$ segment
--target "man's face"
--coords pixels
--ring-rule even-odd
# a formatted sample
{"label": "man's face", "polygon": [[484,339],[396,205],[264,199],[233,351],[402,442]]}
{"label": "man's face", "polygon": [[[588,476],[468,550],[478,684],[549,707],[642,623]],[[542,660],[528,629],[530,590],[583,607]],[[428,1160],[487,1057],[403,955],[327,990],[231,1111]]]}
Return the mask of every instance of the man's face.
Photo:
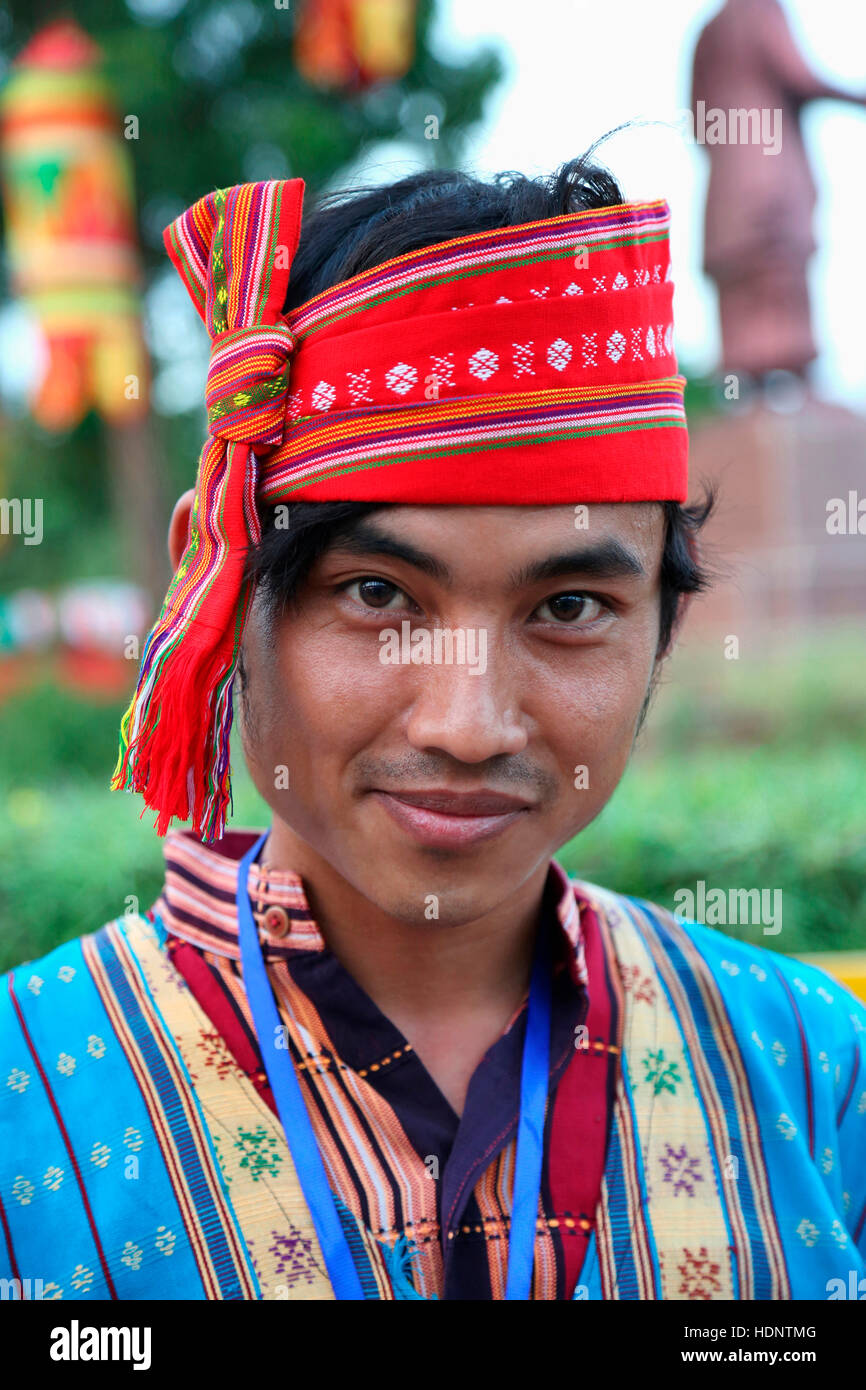
{"label": "man's face", "polygon": [[357,892],[394,918],[424,926],[435,894],[439,925],[474,921],[508,900],[605,806],[625,769],[656,664],[659,621],[659,575],[664,533],[662,506],[650,503],[588,506],[395,506],[364,517],[350,540],[337,542],[319,559],[286,615],[269,623],[263,598],[256,599],[245,636],[244,749],[256,787],[278,817]]}

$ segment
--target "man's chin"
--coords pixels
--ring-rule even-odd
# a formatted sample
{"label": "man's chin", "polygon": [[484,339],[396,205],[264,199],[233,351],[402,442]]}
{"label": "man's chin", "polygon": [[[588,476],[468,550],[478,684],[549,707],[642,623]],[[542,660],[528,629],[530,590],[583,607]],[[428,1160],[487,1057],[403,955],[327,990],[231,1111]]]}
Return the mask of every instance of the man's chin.
{"label": "man's chin", "polygon": [[451,890],[446,893],[436,892],[429,883],[419,884],[416,888],[403,888],[391,894],[384,893],[379,888],[371,898],[380,910],[396,921],[417,930],[428,930],[458,928],[480,920],[495,912],[508,897],[500,891],[478,892],[478,885],[473,885],[470,891]]}
{"label": "man's chin", "polygon": [[496,856],[484,862],[480,855],[456,859],[453,855],[438,861],[435,856],[404,853],[392,857],[381,845],[357,863],[357,871],[350,876],[356,890],[391,918],[414,927],[453,927],[476,921],[495,912],[513,900],[525,882],[527,864],[535,861],[512,855],[508,861]]}

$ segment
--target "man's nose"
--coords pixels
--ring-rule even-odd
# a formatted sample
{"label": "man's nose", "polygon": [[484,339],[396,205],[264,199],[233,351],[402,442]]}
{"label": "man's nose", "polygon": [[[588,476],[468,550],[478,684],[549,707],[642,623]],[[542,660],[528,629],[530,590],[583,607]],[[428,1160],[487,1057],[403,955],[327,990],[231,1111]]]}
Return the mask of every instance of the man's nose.
{"label": "man's nose", "polygon": [[465,763],[477,763],[504,754],[515,754],[525,750],[529,740],[529,731],[516,695],[513,669],[505,653],[488,651],[487,667],[483,671],[466,664],[426,664],[418,668],[415,685],[415,695],[407,727],[407,736],[412,746],[420,750],[440,750]]}

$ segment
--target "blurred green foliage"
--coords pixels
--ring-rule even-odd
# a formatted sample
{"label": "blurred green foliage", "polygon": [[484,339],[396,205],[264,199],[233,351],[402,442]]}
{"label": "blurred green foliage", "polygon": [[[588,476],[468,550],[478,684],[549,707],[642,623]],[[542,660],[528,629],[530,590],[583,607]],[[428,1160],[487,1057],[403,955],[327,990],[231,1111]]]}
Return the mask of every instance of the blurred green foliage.
{"label": "blurred green foliage", "polygon": [[[782,933],[764,937],[760,926],[731,927],[731,934],[789,953],[862,946],[866,937],[866,801],[862,794],[862,686],[866,661],[856,632],[839,631],[762,653],[746,641],[741,661],[724,661],[716,648],[687,644],[672,665],[620,788],[599,818],[556,856],[573,875],[674,908],[674,892],[703,880],[709,888],[782,889]],[[162,885],[162,849],[139,797],[108,791],[116,750],[120,706],[98,708],[47,688],[3,706],[6,739],[0,789],[0,970],[33,958],[137,905],[144,910],[154,901]],[[265,827],[270,818],[239,758],[234,767],[234,825]]]}
{"label": "blurred green foliage", "polygon": [[680,360],[678,364],[679,373],[686,377],[686,385],[684,395],[684,406],[690,427],[701,417],[719,412],[719,380],[712,376],[703,376],[692,371],[686,361]]}

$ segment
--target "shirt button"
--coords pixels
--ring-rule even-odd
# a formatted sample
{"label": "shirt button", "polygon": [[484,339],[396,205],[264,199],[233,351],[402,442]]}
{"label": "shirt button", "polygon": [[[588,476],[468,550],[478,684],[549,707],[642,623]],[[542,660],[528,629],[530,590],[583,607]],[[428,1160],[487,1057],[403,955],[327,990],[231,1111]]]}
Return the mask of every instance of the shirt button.
{"label": "shirt button", "polygon": [[268,908],[264,915],[263,923],[267,931],[275,937],[282,938],[288,934],[290,929],[290,921],[286,911],[282,906],[276,905]]}

